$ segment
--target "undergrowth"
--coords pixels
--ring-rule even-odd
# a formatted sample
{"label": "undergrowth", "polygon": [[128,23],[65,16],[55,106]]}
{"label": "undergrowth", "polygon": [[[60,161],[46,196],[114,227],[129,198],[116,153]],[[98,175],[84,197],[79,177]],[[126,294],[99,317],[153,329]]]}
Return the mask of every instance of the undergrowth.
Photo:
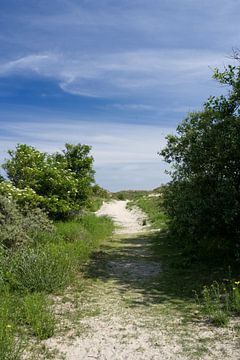
{"label": "undergrowth", "polygon": [[18,360],[24,347],[23,338],[34,336],[41,340],[52,336],[56,328],[56,320],[48,300],[48,294],[57,294],[73,283],[82,266],[87,262],[92,252],[98,248],[101,242],[112,234],[114,224],[108,217],[97,217],[92,214],[86,214],[74,220],[55,223],[55,230],[41,232],[37,231],[33,236],[33,240],[13,248],[0,247],[0,360]]}

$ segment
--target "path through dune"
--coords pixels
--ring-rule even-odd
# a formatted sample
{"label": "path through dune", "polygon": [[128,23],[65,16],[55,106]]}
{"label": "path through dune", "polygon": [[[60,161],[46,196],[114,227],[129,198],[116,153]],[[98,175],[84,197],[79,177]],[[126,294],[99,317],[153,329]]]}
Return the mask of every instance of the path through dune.
{"label": "path through dune", "polygon": [[120,200],[116,200],[109,203],[104,203],[100,210],[97,213],[99,216],[104,215],[110,216],[114,221],[118,227],[117,226],[116,233],[119,234],[130,234],[142,232],[146,230],[146,226],[143,226],[143,222],[146,216],[140,209],[136,208],[130,211],[127,207],[128,201]]}
{"label": "path through dune", "polygon": [[[89,359],[108,360],[189,360],[195,359],[204,360],[224,359],[233,360],[239,359],[239,350],[236,346],[236,341],[231,330],[217,329],[212,327],[201,321],[187,321],[177,306],[186,305],[184,301],[172,297],[161,289],[161,275],[164,270],[151,252],[151,240],[156,234],[146,232],[146,227],[142,226],[145,215],[139,210],[130,211],[126,207],[127,201],[114,201],[106,204],[98,212],[98,216],[105,215],[112,216],[118,227],[113,239],[107,242],[95,256],[87,268],[84,276],[88,284],[78,295],[78,300],[74,302],[76,309],[72,312],[75,322],[68,334],[47,340],[44,344],[51,349],[58,349],[65,360],[85,360]],[[66,302],[64,306],[70,314],[73,305]],[[190,307],[187,312],[192,312]]]}

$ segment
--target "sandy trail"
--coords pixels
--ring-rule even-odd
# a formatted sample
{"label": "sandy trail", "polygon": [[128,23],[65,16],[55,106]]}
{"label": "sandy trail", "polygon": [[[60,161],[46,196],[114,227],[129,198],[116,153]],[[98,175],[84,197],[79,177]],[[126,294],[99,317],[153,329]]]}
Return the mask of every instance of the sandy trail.
{"label": "sandy trail", "polygon": [[127,209],[127,205],[128,201],[115,200],[109,203],[104,203],[100,210],[96,214],[100,216],[103,215],[111,216],[118,227],[116,230],[116,234],[131,234],[146,231],[146,226],[143,226],[143,220],[146,219],[146,215],[139,209],[135,208],[132,210]]}
{"label": "sandy trail", "polygon": [[[45,343],[49,349],[58,349],[65,360],[85,360],[89,359],[108,360],[189,360],[195,359],[204,360],[219,360],[223,359],[234,360],[239,359],[239,351],[236,347],[236,342],[230,330],[216,330],[204,324],[198,323],[185,324],[180,313],[175,309],[174,305],[159,289],[162,269],[158,262],[154,261],[149,244],[149,239],[142,224],[145,215],[139,210],[129,211],[126,207],[127,201],[114,201],[103,205],[97,214],[111,216],[119,227],[112,241],[108,242],[96,256],[86,270],[85,278],[90,282],[79,296],[79,302],[77,307],[83,315],[73,326],[70,320],[71,330],[69,336],[48,339]],[[70,311],[72,304],[68,308],[66,302],[64,306]],[[203,347],[207,344],[207,350]]]}

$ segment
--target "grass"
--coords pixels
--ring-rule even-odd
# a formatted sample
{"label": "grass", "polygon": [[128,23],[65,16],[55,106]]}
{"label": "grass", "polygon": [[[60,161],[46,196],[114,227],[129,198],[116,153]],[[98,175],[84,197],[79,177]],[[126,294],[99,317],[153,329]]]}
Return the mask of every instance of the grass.
{"label": "grass", "polygon": [[205,286],[202,292],[202,299],[200,300],[200,304],[204,313],[208,316],[212,323],[218,326],[226,326],[230,320],[230,316],[235,314],[240,316],[240,281],[228,281],[224,283],[220,283],[216,281],[209,286]]}
{"label": "grass", "polygon": [[12,303],[11,298],[7,292],[5,294],[1,294],[0,305],[0,360],[19,360],[22,352],[22,347],[20,342],[17,338],[16,325],[12,319]]}
{"label": "grass", "polygon": [[236,273],[234,281],[234,274],[230,275],[230,280],[222,282],[222,279],[226,278],[226,274],[229,274],[229,267],[212,262],[207,264],[197,259],[193,261],[182,250],[175,240],[167,232],[166,218],[162,208],[161,197],[151,197],[144,195],[130,202],[130,206],[137,205],[147,214],[152,225],[161,228],[163,231],[157,235],[152,237],[152,247],[155,255],[164,267],[164,271],[161,277],[161,289],[170,296],[192,301],[196,297],[202,315],[207,317],[212,324],[219,326],[226,326],[230,320],[231,316],[240,314],[240,284]]}
{"label": "grass", "polygon": [[157,228],[161,228],[162,230],[167,228],[166,221],[166,216],[163,211],[161,201],[162,203],[161,197],[156,196],[152,196],[150,197],[145,195],[140,197],[139,197],[134,200],[130,202],[128,206],[131,208],[135,205],[142,209],[147,215],[152,227]]}
{"label": "grass", "polygon": [[114,224],[108,217],[97,217],[92,214],[86,214],[81,217],[72,221],[56,223],[55,231],[49,234],[43,233],[37,235],[31,245],[22,246],[14,250],[7,250],[1,249],[0,256],[0,360],[19,360],[23,346],[23,340],[19,345],[19,340],[33,336],[38,340],[46,339],[52,336],[56,329],[56,320],[48,300],[48,294],[59,294],[68,286],[73,284],[79,273],[90,257],[92,252],[98,249],[100,243],[112,234]]}
{"label": "grass", "polygon": [[[229,267],[223,265],[221,266],[214,264],[207,264],[200,261],[191,262],[182,252],[180,248],[167,232],[163,232],[151,237],[152,247],[155,258],[159,260],[162,265],[163,270],[161,275],[159,288],[167,299],[173,299],[176,304],[176,308],[180,309],[183,314],[185,312],[184,317],[191,318],[193,312],[197,310],[198,315],[215,326],[226,326],[229,322],[232,316],[240,316],[240,282],[233,280],[224,280],[229,272]],[[231,274],[232,279],[237,278],[237,274]]]}
{"label": "grass", "polygon": [[51,337],[54,333],[56,322],[54,315],[50,307],[49,302],[44,294],[38,293],[31,294],[27,294],[24,299],[23,306],[23,314],[24,322],[31,327],[33,333],[38,339],[42,340]]}

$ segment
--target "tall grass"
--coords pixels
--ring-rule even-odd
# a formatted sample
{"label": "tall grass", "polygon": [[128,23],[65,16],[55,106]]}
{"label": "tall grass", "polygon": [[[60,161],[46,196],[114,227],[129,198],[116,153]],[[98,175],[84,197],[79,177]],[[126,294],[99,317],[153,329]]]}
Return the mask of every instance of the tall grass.
{"label": "tall grass", "polygon": [[67,222],[59,222],[55,224],[55,231],[48,233],[39,233],[34,236],[34,241],[31,241],[29,245],[23,245],[12,250],[0,248],[0,360],[18,360],[20,352],[16,339],[20,337],[22,332],[20,329],[29,329],[28,333],[30,333],[40,339],[46,339],[54,334],[55,326],[55,320],[48,301],[48,294],[57,293],[73,283],[75,278],[83,265],[87,262],[92,252],[98,248],[101,242],[112,234],[113,228],[113,223],[108,217],[97,217],[92,214],[85,214],[81,218]]}
{"label": "tall grass", "polygon": [[20,359],[21,354],[22,350],[21,342],[17,339],[16,332],[16,325],[12,318],[12,303],[11,298],[7,291],[1,294],[0,301],[0,360],[16,360]]}
{"label": "tall grass", "polygon": [[44,294],[38,293],[32,294],[27,294],[24,299],[23,306],[23,317],[25,324],[29,325],[34,335],[41,340],[46,339],[50,337],[54,334],[55,325],[56,321],[53,313],[50,307],[47,299]]}

